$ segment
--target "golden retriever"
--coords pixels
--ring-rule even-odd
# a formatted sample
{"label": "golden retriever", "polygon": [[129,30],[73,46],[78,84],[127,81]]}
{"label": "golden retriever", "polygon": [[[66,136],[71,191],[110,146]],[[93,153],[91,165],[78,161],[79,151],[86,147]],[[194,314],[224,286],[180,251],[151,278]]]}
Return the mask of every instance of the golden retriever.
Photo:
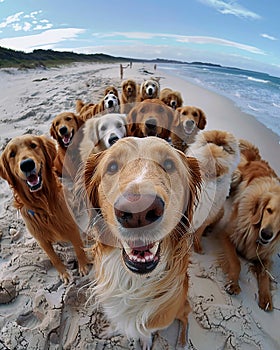
{"label": "golden retriever", "polygon": [[126,116],[123,114],[119,114],[112,113],[90,119],[86,121],[85,126],[83,130],[84,135],[82,140],[80,144],[80,149],[81,159],[84,163],[87,160],[88,156],[91,152],[96,153],[103,151],[107,149],[113,145],[117,141],[127,135],[126,124]]}
{"label": "golden retriever", "polygon": [[188,265],[192,236],[188,231],[192,217],[193,207],[200,184],[200,173],[197,161],[172,147],[165,141],[156,137],[139,138],[129,137],[120,140],[106,151],[90,155],[80,179],[84,179],[84,191],[91,205],[89,209],[100,208],[99,216],[93,229],[96,235],[96,244],[92,247],[96,278],[92,292],[103,307],[105,313],[112,326],[113,330],[130,338],[140,339],[144,349],[150,349],[153,332],[168,327],[176,318],[182,322],[182,330],[180,340],[183,345],[186,340],[186,329],[190,307],[187,299],[188,287]]}
{"label": "golden retriever", "polygon": [[171,135],[172,145],[173,143],[174,147],[184,152],[190,144],[194,142],[196,136],[199,131],[204,129],[207,121],[206,116],[203,110],[197,107],[191,106],[178,107],[176,111],[179,113],[179,124],[173,131]]}
{"label": "golden retriever", "polygon": [[140,102],[146,99],[159,99],[160,93],[160,86],[159,79],[153,78],[152,78],[142,82],[139,89],[139,93],[137,98],[138,102]]}
{"label": "golden retriever", "polygon": [[121,113],[123,113],[128,114],[135,104],[137,100],[138,93],[139,87],[137,83],[133,80],[129,79],[122,82],[122,89],[120,103],[120,109]]}
{"label": "golden retriever", "polygon": [[167,105],[175,110],[183,105],[183,100],[180,92],[179,91],[175,91],[169,88],[165,88],[160,91],[160,100],[161,100]]}
{"label": "golden retriever", "polygon": [[26,135],[22,135],[14,138],[8,143],[0,157],[0,175],[9,183],[14,195],[14,206],[19,209],[29,231],[37,241],[43,250],[45,251],[52,263],[59,273],[60,277],[65,283],[69,282],[70,276],[62,262],[54,250],[52,244],[58,241],[69,241],[73,244],[79,264],[79,270],[82,275],[86,274],[88,270],[87,266],[88,260],[83,248],[83,244],[78,227],[65,201],[62,185],[53,168],[53,163],[56,156],[56,149],[54,141],[44,136]]}
{"label": "golden retriever", "polygon": [[164,139],[168,140],[171,133],[171,130],[178,120],[174,111],[170,107],[166,106],[163,102],[158,99],[149,99],[136,104],[136,105],[130,112],[127,117],[127,121],[128,133],[129,136],[144,137],[149,136],[157,136]]}
{"label": "golden retriever", "polygon": [[194,212],[192,225],[195,233],[194,250],[198,253],[202,253],[201,241],[201,237],[208,226],[213,225],[218,221],[223,214],[223,209],[226,199],[229,194],[231,184],[232,172],[236,169],[240,159],[240,154],[238,140],[229,132],[217,130],[209,130],[198,134],[194,143],[187,149],[186,154],[194,157],[198,160],[200,167],[202,179],[202,186],[197,205]]}
{"label": "golden retriever", "polygon": [[83,121],[85,121],[89,119],[98,114],[115,113],[119,113],[120,107],[120,102],[119,98],[115,95],[113,93],[109,92],[108,94],[103,97],[99,103],[94,104],[90,103],[91,104],[85,104],[83,101],[79,100],[76,101],[76,111],[80,116]]}
{"label": "golden retriever", "polygon": [[69,112],[64,112],[57,115],[53,120],[50,129],[50,135],[57,141],[58,145],[57,155],[54,161],[54,166],[59,177],[64,176],[74,177],[78,166],[80,162],[79,151],[78,146],[81,139],[80,135],[82,134],[77,132],[84,125],[84,121],[78,116],[73,113]]}
{"label": "golden retriever", "polygon": [[234,183],[234,190],[231,194],[230,199],[232,203],[231,210],[225,222],[222,232],[223,252],[223,262],[222,266],[227,276],[228,281],[225,287],[228,294],[239,294],[241,290],[238,282],[241,266],[238,254],[252,263],[252,268],[257,277],[259,298],[258,303],[260,308],[266,311],[271,311],[273,307],[272,297],[270,289],[270,278],[272,278],[270,271],[272,261],[272,257],[275,252],[280,240],[280,181],[276,174],[266,161],[261,159],[258,149],[247,141],[241,141],[240,146],[242,157],[241,161],[236,172],[238,181]]}

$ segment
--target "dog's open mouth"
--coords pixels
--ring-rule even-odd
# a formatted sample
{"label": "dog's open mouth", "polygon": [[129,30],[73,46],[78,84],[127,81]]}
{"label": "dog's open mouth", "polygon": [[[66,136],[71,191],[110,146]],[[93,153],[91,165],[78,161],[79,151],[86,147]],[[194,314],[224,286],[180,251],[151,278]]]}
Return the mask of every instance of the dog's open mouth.
{"label": "dog's open mouth", "polygon": [[73,130],[72,132],[66,135],[61,136],[61,139],[65,147],[68,147],[70,145],[74,135]]}
{"label": "dog's open mouth", "polygon": [[134,273],[141,274],[146,274],[152,272],[156,267],[159,262],[160,258],[160,242],[157,242],[146,245],[134,247],[130,245],[126,245],[123,249],[123,259],[125,264],[128,269]]}
{"label": "dog's open mouth", "polygon": [[34,192],[40,190],[42,187],[42,183],[41,168],[38,174],[35,172],[30,172],[26,177],[26,182],[29,188],[30,192]]}

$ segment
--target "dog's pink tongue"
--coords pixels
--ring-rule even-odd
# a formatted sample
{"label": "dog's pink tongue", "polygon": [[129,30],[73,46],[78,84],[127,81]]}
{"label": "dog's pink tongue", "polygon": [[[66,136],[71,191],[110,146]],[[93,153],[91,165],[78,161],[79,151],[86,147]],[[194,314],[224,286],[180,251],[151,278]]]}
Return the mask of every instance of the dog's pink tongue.
{"label": "dog's pink tongue", "polygon": [[27,178],[28,183],[32,186],[36,185],[38,183],[39,179],[37,175],[35,174],[31,174],[33,175],[29,175]]}
{"label": "dog's pink tongue", "polygon": [[67,144],[70,142],[70,136],[65,136],[63,137],[63,141],[66,145]]}

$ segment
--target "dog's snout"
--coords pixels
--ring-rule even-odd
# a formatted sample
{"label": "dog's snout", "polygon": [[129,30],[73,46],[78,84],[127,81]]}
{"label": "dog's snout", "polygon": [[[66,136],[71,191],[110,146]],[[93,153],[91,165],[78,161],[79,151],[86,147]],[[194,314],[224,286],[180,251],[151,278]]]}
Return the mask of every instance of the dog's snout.
{"label": "dog's snout", "polygon": [[20,162],[20,167],[21,171],[25,172],[27,172],[25,173],[30,172],[34,170],[36,166],[34,160],[30,158],[26,159],[25,159]]}
{"label": "dog's snout", "polygon": [[61,135],[66,135],[68,132],[68,130],[66,126],[61,126],[63,127],[59,128],[59,131]]}
{"label": "dog's snout", "polygon": [[149,96],[152,96],[153,94],[153,88],[148,88],[148,90],[147,91]]}
{"label": "dog's snout", "polygon": [[194,120],[187,120],[185,124],[186,124],[186,127],[192,127],[194,124],[195,123]]}
{"label": "dog's snout", "polygon": [[108,141],[111,147],[117,140],[118,142],[119,138],[116,134],[115,134],[111,134],[109,140]]}
{"label": "dog's snout", "polygon": [[150,194],[127,194],[120,197],[116,202],[114,206],[115,215],[118,221],[123,227],[128,228],[138,228],[146,226],[155,222],[161,219],[164,213],[164,201],[158,196]]}
{"label": "dog's snout", "polygon": [[264,241],[269,241],[271,240],[273,236],[273,232],[269,229],[262,229],[260,232],[260,238]]}
{"label": "dog's snout", "polygon": [[147,119],[145,122],[145,126],[149,129],[155,129],[157,126],[157,120],[151,117],[152,118]]}
{"label": "dog's snout", "polygon": [[109,100],[108,103],[108,107],[111,108],[112,108],[114,104],[113,100]]}

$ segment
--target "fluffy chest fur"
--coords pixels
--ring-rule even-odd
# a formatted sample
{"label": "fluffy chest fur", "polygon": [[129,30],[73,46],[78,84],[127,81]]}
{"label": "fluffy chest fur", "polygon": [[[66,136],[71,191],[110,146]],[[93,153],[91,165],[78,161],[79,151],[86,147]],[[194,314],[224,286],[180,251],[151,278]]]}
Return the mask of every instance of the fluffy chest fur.
{"label": "fluffy chest fur", "polygon": [[[142,276],[133,274],[126,269],[121,261],[121,249],[113,249],[107,254],[97,255],[99,260],[96,264],[96,283],[93,289],[93,293],[102,305],[105,314],[111,323],[113,330],[124,335],[128,338],[141,339],[143,343],[150,344],[152,332],[156,330],[149,325],[149,322],[161,309],[163,313],[165,308],[179,301],[173,296],[182,294],[186,277],[187,263],[185,261],[185,268],[177,274],[172,272],[164,262],[153,272],[151,276],[146,275]],[[169,254],[163,250],[162,254]]]}

